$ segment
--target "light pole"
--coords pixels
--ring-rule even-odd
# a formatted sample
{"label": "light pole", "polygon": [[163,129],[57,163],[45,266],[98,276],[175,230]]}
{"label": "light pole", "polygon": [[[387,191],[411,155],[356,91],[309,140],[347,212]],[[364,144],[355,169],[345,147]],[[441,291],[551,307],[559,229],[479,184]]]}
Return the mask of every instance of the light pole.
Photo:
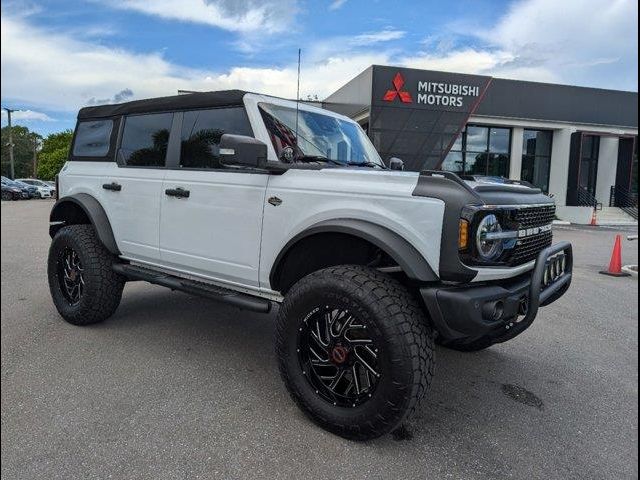
{"label": "light pole", "polygon": [[37,150],[39,146],[40,142],[40,138],[39,137],[36,133],[32,133],[33,147],[33,178],[37,178]]}
{"label": "light pole", "polygon": [[8,147],[9,145],[10,168],[10,174],[12,181],[15,177],[14,164],[14,148],[12,132],[11,115],[14,110],[7,108],[2,108],[7,112],[8,118],[9,140]]}

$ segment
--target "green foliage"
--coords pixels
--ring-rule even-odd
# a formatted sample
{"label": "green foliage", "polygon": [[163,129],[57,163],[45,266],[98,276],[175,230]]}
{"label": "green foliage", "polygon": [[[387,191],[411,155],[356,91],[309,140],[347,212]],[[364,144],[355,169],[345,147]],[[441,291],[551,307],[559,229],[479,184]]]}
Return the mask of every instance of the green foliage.
{"label": "green foliage", "polygon": [[[31,131],[26,127],[18,125],[14,125],[12,129],[14,149],[14,169],[16,178],[27,177],[33,176],[33,168],[34,142],[42,137]],[[1,135],[0,162],[2,175],[9,177],[10,173],[9,132],[8,126],[1,128]]]}
{"label": "green foliage", "polygon": [[38,178],[46,180],[53,180],[66,161],[68,156],[73,134],[72,130],[66,130],[61,132],[48,135],[44,140],[42,144],[42,148],[38,155]]}

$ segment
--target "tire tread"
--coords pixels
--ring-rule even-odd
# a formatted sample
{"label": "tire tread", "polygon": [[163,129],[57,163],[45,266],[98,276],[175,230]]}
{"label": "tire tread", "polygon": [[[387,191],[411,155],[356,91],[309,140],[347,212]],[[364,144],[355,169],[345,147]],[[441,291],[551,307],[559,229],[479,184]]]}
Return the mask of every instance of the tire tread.
{"label": "tire tread", "polygon": [[[291,288],[280,309],[276,331],[276,353],[279,360],[281,376],[291,396],[298,406],[315,422],[327,429],[344,437],[357,440],[364,440],[378,437],[397,428],[413,414],[426,394],[434,374],[435,351],[432,331],[416,299],[396,280],[371,268],[355,265],[341,265],[320,270],[306,276]],[[412,382],[401,387],[404,391],[400,402],[395,403],[387,401],[388,408],[384,412],[380,412],[364,424],[356,425],[339,424],[308,407],[300,396],[296,395],[289,374],[285,360],[286,355],[284,348],[287,332],[287,317],[295,299],[316,285],[318,281],[327,277],[339,278],[346,294],[362,298],[368,295],[372,300],[371,306],[377,319],[395,324],[395,334],[385,340],[404,345],[406,358],[395,358],[391,361],[410,365],[412,370]]]}

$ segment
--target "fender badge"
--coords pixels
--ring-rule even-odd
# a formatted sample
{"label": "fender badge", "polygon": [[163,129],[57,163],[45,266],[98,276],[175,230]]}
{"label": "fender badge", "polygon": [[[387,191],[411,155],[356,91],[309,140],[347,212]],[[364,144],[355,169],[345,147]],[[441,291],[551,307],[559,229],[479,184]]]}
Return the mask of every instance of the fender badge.
{"label": "fender badge", "polygon": [[269,203],[274,206],[278,206],[282,204],[282,200],[276,196],[275,196],[268,198],[268,203]]}

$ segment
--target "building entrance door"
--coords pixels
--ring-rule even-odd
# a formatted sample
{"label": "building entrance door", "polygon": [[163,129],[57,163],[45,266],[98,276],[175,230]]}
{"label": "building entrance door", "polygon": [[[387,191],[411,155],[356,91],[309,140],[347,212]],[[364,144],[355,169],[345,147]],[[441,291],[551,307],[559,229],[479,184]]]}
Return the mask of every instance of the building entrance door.
{"label": "building entrance door", "polygon": [[583,135],[582,142],[580,165],[579,174],[579,186],[588,191],[591,195],[595,197],[596,191],[597,173],[598,167],[599,141],[600,140],[599,136],[593,135]]}

